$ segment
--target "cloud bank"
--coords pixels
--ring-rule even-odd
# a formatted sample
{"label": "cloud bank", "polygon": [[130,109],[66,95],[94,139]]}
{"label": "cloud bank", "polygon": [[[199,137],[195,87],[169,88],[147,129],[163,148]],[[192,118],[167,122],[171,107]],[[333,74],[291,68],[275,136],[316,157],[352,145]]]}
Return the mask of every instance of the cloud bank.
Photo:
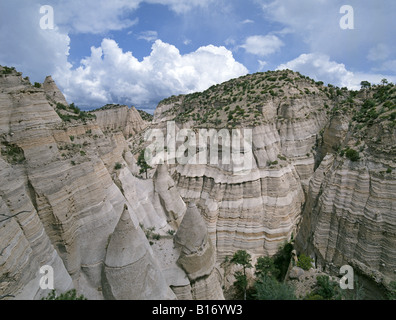
{"label": "cloud bank", "polygon": [[124,52],[113,39],[104,39],[99,47],[92,47],[90,56],[81,61],[81,66],[74,70],[69,70],[67,74],[61,73],[54,75],[54,79],[63,87],[68,101],[77,101],[81,104],[87,106],[101,105],[111,102],[133,104],[140,106],[153,107],[162,99],[174,94],[190,93],[204,90],[215,84],[247,74],[248,70],[234,59],[232,53],[224,47],[219,47],[211,45],[202,47],[191,53],[182,55],[176,47],[157,39],[152,46],[151,54],[140,61],[130,52]]}
{"label": "cloud bank", "polygon": [[396,77],[379,74],[373,74],[348,71],[343,63],[339,63],[335,61],[332,61],[328,55],[320,53],[311,53],[307,54],[301,54],[299,57],[277,67],[277,70],[289,69],[295,71],[297,71],[312,78],[317,81],[321,80],[340,87],[346,87],[352,90],[360,90],[360,81],[365,80],[374,83],[379,83],[384,78],[386,78],[390,81],[395,81]]}
{"label": "cloud bank", "polygon": [[284,44],[277,36],[273,35],[265,35],[267,36],[259,35],[253,35],[255,36],[250,36],[246,39],[244,44],[240,46],[246,50],[246,52],[259,56],[263,57],[274,53],[280,50],[280,49]]}
{"label": "cloud bank", "polygon": [[[68,0],[48,0],[44,3],[53,6],[55,14],[55,29],[42,31],[39,24],[41,3],[37,0],[1,0],[0,5],[2,16],[0,23],[0,64],[14,66],[35,82],[42,82],[50,73],[70,101],[82,107],[98,107],[109,102],[133,104],[139,107],[154,108],[159,100],[174,94],[202,91],[212,85],[252,72],[276,68],[286,68],[301,72],[313,78],[342,87],[357,89],[363,79],[378,84],[383,77],[394,83],[396,78],[396,48],[394,32],[396,1],[383,1],[382,6],[367,0],[351,0],[350,4],[355,8],[355,29],[346,31],[339,28],[341,0],[253,0],[243,3],[250,10],[244,11],[234,2],[221,2],[210,0]],[[169,25],[174,20],[180,22],[176,28],[162,28],[156,16],[146,12],[151,3],[158,15],[163,12],[170,13]],[[95,45],[89,52],[79,53],[79,42],[72,43],[76,39],[95,39]],[[262,7],[263,22],[256,16],[257,5]],[[204,19],[206,13],[212,13],[217,19]],[[123,49],[127,44],[136,54]],[[138,42],[128,37],[133,32]],[[141,16],[138,10],[145,7]],[[226,29],[233,22],[234,28]],[[146,51],[139,51],[141,45]],[[193,48],[186,52],[186,46]],[[173,44],[177,44],[183,53]]]}

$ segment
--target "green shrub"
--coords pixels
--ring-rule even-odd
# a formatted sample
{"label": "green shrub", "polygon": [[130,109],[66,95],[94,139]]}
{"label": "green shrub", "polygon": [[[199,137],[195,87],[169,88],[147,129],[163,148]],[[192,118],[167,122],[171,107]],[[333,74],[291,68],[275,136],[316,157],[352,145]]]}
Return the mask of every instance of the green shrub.
{"label": "green shrub", "polygon": [[61,103],[57,103],[56,106],[57,109],[65,110],[68,108],[66,106]]}
{"label": "green shrub", "polygon": [[307,294],[304,298],[304,300],[324,300],[324,298],[323,297],[319,295],[314,292],[311,292]]}
{"label": "green shrub", "polygon": [[278,282],[275,278],[268,276],[262,276],[256,281],[255,286],[256,292],[255,296],[257,300],[296,300],[296,296],[292,287],[285,283]]}
{"label": "green shrub", "polygon": [[277,278],[281,272],[276,268],[274,260],[272,257],[259,257],[257,260],[255,267],[255,274],[257,277],[262,276],[271,276]]}
{"label": "green shrub", "polygon": [[239,299],[243,299],[246,300],[246,296],[248,284],[247,276],[241,271],[236,271],[234,275],[235,279],[236,279],[233,284],[234,287],[236,291],[235,298],[239,300]]}
{"label": "green shrub", "polygon": [[33,86],[36,88],[41,88],[41,84],[37,82],[35,82]]}
{"label": "green shrub", "polygon": [[145,155],[145,150],[142,150],[139,155],[137,162],[137,164],[140,168],[140,174],[145,173],[146,175],[146,180],[148,176],[148,170],[153,168],[146,162]]}
{"label": "green shrub", "polygon": [[167,232],[170,236],[174,236],[175,232],[175,230],[168,230]]}
{"label": "green shrub", "polygon": [[396,300],[396,281],[392,281],[391,283],[390,281],[390,293],[389,291],[388,295],[389,300]]}
{"label": "green shrub", "polygon": [[354,162],[358,161],[360,159],[359,152],[353,149],[348,149],[345,154],[347,158]]}
{"label": "green shrub", "polygon": [[155,240],[160,240],[161,238],[160,234],[155,233],[153,234],[152,235],[152,239]]}
{"label": "green shrub", "polygon": [[5,157],[6,161],[12,164],[19,164],[25,161],[25,158],[23,149],[18,146],[14,144],[2,143],[6,146],[3,148],[1,148],[1,155]]}
{"label": "green shrub", "polygon": [[340,289],[338,283],[330,280],[329,276],[324,275],[316,277],[317,283],[317,287],[314,291],[315,295],[319,295],[320,296],[324,298],[322,299],[329,300],[339,299],[341,298],[341,294]]}
{"label": "green shrub", "polygon": [[114,169],[116,170],[120,170],[122,167],[122,165],[121,164],[117,162],[115,165]]}
{"label": "green shrub", "polygon": [[273,256],[275,267],[279,270],[279,274],[277,278],[279,281],[283,281],[288,269],[290,262],[291,257],[291,253],[293,249],[293,245],[290,243],[285,242],[279,249],[277,253]]}
{"label": "green shrub", "polygon": [[314,262],[312,258],[307,256],[303,254],[301,254],[298,259],[297,266],[307,271],[311,268],[312,268],[312,263]]}
{"label": "green shrub", "polygon": [[364,109],[369,109],[374,108],[376,104],[375,105],[375,101],[369,99],[365,101],[362,107]]}
{"label": "green shrub", "polygon": [[15,68],[13,67],[9,68],[11,67],[4,66],[3,69],[2,73],[5,74],[11,74],[14,70],[15,72]]}
{"label": "green shrub", "polygon": [[247,252],[244,250],[237,250],[239,251],[235,252],[231,260],[230,259],[231,263],[237,264],[242,266],[244,272],[238,271],[234,274],[236,280],[234,283],[234,285],[239,292],[244,294],[243,295],[245,301],[246,300],[247,294],[247,288],[248,282],[246,273],[246,269],[252,267],[251,262],[251,255]]}
{"label": "green shrub", "polygon": [[52,290],[45,298],[42,298],[42,300],[88,300],[82,295],[77,295],[75,288],[64,293],[62,293],[59,295],[57,295],[56,290]]}
{"label": "green shrub", "polygon": [[75,106],[74,102],[73,104],[72,102],[69,106],[69,107],[71,110],[73,112],[78,115],[78,113],[79,115],[81,111],[79,107]]}

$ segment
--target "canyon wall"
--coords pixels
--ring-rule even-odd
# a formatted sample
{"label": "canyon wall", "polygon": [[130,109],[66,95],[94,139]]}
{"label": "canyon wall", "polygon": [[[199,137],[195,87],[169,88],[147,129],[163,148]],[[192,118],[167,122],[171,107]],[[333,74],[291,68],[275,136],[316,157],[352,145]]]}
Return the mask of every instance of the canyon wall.
{"label": "canyon wall", "polygon": [[[356,272],[386,287],[392,281],[396,281],[396,256],[395,173],[396,137],[394,107],[396,100],[394,85],[373,87],[372,91],[350,92],[345,89],[324,86],[290,71],[282,71],[268,75],[248,75],[250,87],[246,90],[246,81],[238,79],[217,86],[204,92],[186,96],[172,97],[163,101],[156,110],[154,120],[157,127],[165,131],[165,123],[175,120],[180,129],[193,127],[219,130],[226,128],[230,130],[251,128],[253,133],[252,148],[254,159],[252,167],[243,174],[239,174],[229,165],[175,165],[172,175],[183,198],[196,201],[206,222],[211,237],[216,246],[219,261],[241,249],[246,250],[254,256],[275,254],[281,244],[295,238],[297,252],[312,255],[318,267],[337,274],[342,265],[350,264]],[[277,79],[276,85],[282,84],[281,88],[259,100],[257,92],[263,88],[278,88],[264,81],[270,76]],[[249,99],[249,92],[256,92],[256,97]],[[235,114],[242,114],[235,122]],[[251,110],[247,116],[242,110]],[[354,159],[353,152],[360,155]],[[288,83],[280,81],[286,77]]]}
{"label": "canyon wall", "polygon": [[[172,182],[166,171],[157,174],[155,180],[144,180],[136,175],[136,161],[130,152],[125,136],[144,128],[140,116],[134,121],[130,119],[135,113],[128,113],[128,123],[117,123],[118,108],[113,116],[106,111],[107,119],[115,125],[110,132],[104,133],[97,119],[84,113],[73,113],[76,109],[70,109],[49,77],[41,88],[34,87],[17,72],[0,76],[0,136],[1,140],[0,173],[1,178],[0,191],[0,296],[5,298],[26,299],[37,299],[47,296],[50,290],[40,288],[40,281],[44,275],[39,270],[44,266],[51,266],[54,272],[54,286],[58,293],[74,288],[89,299],[177,299],[171,288],[186,279],[186,286],[191,284],[183,270],[175,264],[168,271],[158,262],[163,258],[152,249],[153,242],[145,232],[149,229],[157,231],[160,236],[166,238],[167,232],[179,226],[187,206],[175,189],[163,189],[164,182]],[[204,289],[198,296],[203,299],[214,293]],[[131,282],[119,287],[125,276],[130,277]],[[173,249],[173,237],[166,240]],[[140,248],[138,253],[133,250],[136,246]],[[124,125],[128,126],[127,131],[122,130]],[[136,277],[142,281],[135,284]],[[221,288],[217,296],[222,297]]]}
{"label": "canyon wall", "polygon": [[[83,112],[69,105],[51,77],[47,77],[41,87],[34,86],[18,72],[4,74],[0,66],[0,298],[40,299],[50,292],[40,288],[40,268],[47,265],[53,267],[57,292],[64,292],[74,287],[89,299],[224,299],[221,285],[224,281],[220,264],[239,249],[247,250],[255,260],[258,256],[275,254],[283,243],[294,238],[297,251],[312,256],[317,266],[335,273],[341,265],[348,264],[377,283],[386,286],[396,278],[395,152],[396,134],[392,109],[396,93],[390,85],[387,100],[376,91],[355,93],[323,85],[291,71],[283,71],[245,76],[211,88],[204,92],[168,98],[158,105],[151,124],[144,122],[134,107],[108,105],[93,112]],[[154,165],[146,180],[135,160],[150,141],[144,141],[144,133],[157,128],[166,135],[168,122],[173,120],[178,129],[228,131],[243,147],[230,156],[252,156],[249,166],[223,162],[223,139],[218,141],[217,163],[210,163],[212,154],[205,156],[208,162],[200,164],[182,163]]]}
{"label": "canyon wall", "polygon": [[[218,260],[221,260],[240,249],[247,250],[254,255],[274,255],[278,250],[279,246],[296,234],[296,230],[301,218],[301,212],[308,189],[308,183],[314,171],[315,155],[314,149],[319,137],[319,132],[323,130],[329,118],[324,105],[334,104],[312,84],[306,87],[317,94],[296,98],[292,87],[287,93],[274,97],[263,99],[258,107],[262,121],[255,125],[251,123],[241,124],[240,131],[251,129],[252,137],[251,145],[246,144],[245,148],[251,151],[253,160],[250,168],[244,171],[235,166],[226,164],[213,164],[199,165],[179,164],[174,167],[172,174],[183,199],[196,201],[208,226],[210,236],[217,249]],[[176,116],[170,116],[173,109],[180,110],[185,98],[182,96],[167,105],[161,105],[156,109],[154,121],[156,127],[166,131],[165,123],[174,120]],[[178,123],[179,129],[192,128],[206,128],[203,124]],[[227,126],[225,119],[221,124],[213,128],[218,131]],[[230,133],[239,129],[229,128]],[[223,156],[220,148],[218,158]],[[179,114],[179,110],[172,113]],[[206,148],[210,151],[210,145]]]}
{"label": "canyon wall", "polygon": [[328,271],[338,272],[341,265],[351,265],[357,273],[362,274],[376,283],[385,286],[396,279],[396,217],[395,213],[396,201],[396,182],[394,177],[396,134],[394,128],[390,127],[383,121],[375,123],[361,131],[357,131],[352,128],[348,130],[339,130],[339,127],[347,128],[351,118],[338,116],[336,120],[329,123],[324,132],[323,143],[323,149],[350,148],[360,147],[360,158],[354,161],[339,153],[327,154],[321,163],[311,179],[300,232],[296,240],[297,247],[302,251],[309,253],[315,260],[318,265]]}
{"label": "canyon wall", "polygon": [[138,111],[133,106],[129,108],[124,105],[108,105],[92,112],[96,117],[96,121],[102,130],[103,131],[121,131],[127,139],[138,133],[143,130],[148,126],[148,123],[142,119]]}

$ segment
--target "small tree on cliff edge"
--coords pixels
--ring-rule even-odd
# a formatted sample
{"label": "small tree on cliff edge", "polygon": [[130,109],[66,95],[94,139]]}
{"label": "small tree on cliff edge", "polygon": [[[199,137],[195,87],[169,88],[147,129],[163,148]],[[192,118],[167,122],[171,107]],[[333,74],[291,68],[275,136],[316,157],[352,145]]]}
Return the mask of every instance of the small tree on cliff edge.
{"label": "small tree on cliff edge", "polygon": [[371,87],[371,83],[367,81],[361,81],[361,82],[360,84],[362,89],[369,89]]}
{"label": "small tree on cliff edge", "polygon": [[152,167],[148,165],[145,159],[145,150],[142,150],[139,155],[138,159],[137,164],[140,168],[140,174],[144,173],[145,171],[146,175],[146,180],[147,178],[147,173],[148,169],[152,169]]}
{"label": "small tree on cliff edge", "polygon": [[231,260],[232,263],[238,264],[242,266],[243,268],[243,273],[239,271],[235,273],[236,280],[235,284],[238,288],[242,290],[244,295],[244,300],[246,300],[246,294],[248,282],[247,280],[246,271],[247,268],[252,268],[251,259],[251,255],[244,250],[238,250],[233,256]]}

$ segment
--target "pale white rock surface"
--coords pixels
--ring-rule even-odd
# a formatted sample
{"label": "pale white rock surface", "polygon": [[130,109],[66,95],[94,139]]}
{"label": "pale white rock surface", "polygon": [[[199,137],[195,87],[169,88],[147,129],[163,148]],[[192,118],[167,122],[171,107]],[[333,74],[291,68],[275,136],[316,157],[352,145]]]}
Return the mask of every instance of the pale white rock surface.
{"label": "pale white rock surface", "polygon": [[186,205],[183,200],[173,180],[169,175],[167,166],[165,164],[157,165],[156,171],[153,178],[155,192],[158,194],[160,201],[166,213],[168,223],[177,227],[179,226],[186,210]]}
{"label": "pale white rock surface", "polygon": [[[331,99],[330,88],[316,86],[307,80],[282,83],[283,93],[264,98],[257,103],[254,111],[262,118],[257,124],[241,125],[252,129],[252,143],[241,150],[240,155],[253,154],[251,167],[223,163],[219,148],[219,163],[160,165],[151,170],[149,180],[142,177],[131,149],[138,152],[143,133],[148,127],[134,108],[112,106],[96,112],[97,120],[63,122],[54,109],[55,103],[68,103],[49,76],[40,88],[35,88],[16,71],[6,75],[0,74],[0,295],[12,295],[20,299],[39,299],[49,292],[39,288],[39,268],[44,264],[54,267],[56,290],[63,292],[73,287],[90,299],[153,299],[224,299],[221,285],[229,286],[234,279],[224,277],[218,265],[239,249],[247,250],[253,258],[276,253],[280,245],[294,237],[298,253],[303,252],[315,258],[316,266],[337,272],[341,265],[349,264],[378,283],[385,285],[395,278],[396,267],[395,218],[395,130],[378,121],[367,129],[364,136],[355,138],[350,126],[350,113],[336,113],[332,108],[342,102],[342,95]],[[165,131],[168,120],[172,120],[184,110],[177,110],[187,96],[174,97],[158,106],[152,128]],[[347,147],[359,148],[361,159],[355,163],[335,151]],[[144,232],[149,228],[159,234],[160,240],[147,239]],[[179,129],[196,128],[197,124],[191,119],[178,125]],[[227,101],[213,101],[220,108],[227,106]]]}
{"label": "pale white rock surface", "polygon": [[48,294],[50,289],[43,290],[40,286],[40,281],[44,274],[39,272],[41,267],[48,266],[52,268],[54,276],[54,283],[61,292],[73,288],[72,280],[60,256],[53,246],[31,200],[27,181],[20,169],[15,169],[0,158],[0,212],[0,273],[3,280],[0,284],[0,294],[7,294],[14,295],[16,299],[38,299]]}
{"label": "pale white rock surface", "polygon": [[96,120],[98,124],[103,131],[119,131],[123,132],[124,136],[128,138],[132,136],[145,129],[148,125],[148,123],[142,119],[139,113],[134,106],[129,107],[115,105],[108,108],[101,109],[95,110],[92,113],[96,115]]}
{"label": "pale white rock surface", "polygon": [[110,239],[107,250],[104,268],[103,287],[103,294],[106,299],[129,300],[155,300],[176,299],[176,297],[168,285],[156,261],[153,257],[151,248],[142,230],[134,225],[126,206]]}
{"label": "pale white rock surface", "polygon": [[193,298],[198,300],[207,299],[224,299],[221,287],[221,283],[216,274],[215,264],[216,262],[216,253],[211,240],[208,235],[207,229],[204,221],[198,209],[195,204],[190,202],[186,212],[174,239],[176,248],[180,249],[180,255],[177,262],[186,273],[191,283]]}
{"label": "pale white rock surface", "polygon": [[[144,182],[133,176],[134,160],[126,156],[128,149],[122,130],[104,134],[96,121],[81,121],[63,122],[55,112],[52,99],[48,100],[49,92],[59,102],[65,102],[51,79],[47,78],[44,88],[34,88],[28,81],[24,81],[18,73],[0,77],[0,127],[1,149],[0,162],[1,168],[0,217],[9,217],[21,211],[28,211],[1,222],[0,243],[1,260],[0,274],[1,282],[0,295],[10,295],[19,298],[38,299],[48,294],[48,290],[42,290],[39,286],[39,269],[44,264],[52,266],[55,272],[55,287],[58,293],[74,288],[89,299],[103,299],[102,289],[103,269],[110,237],[119,221],[125,205],[129,208],[131,219],[135,228],[139,228],[139,216],[167,230],[166,214],[156,193],[152,181],[147,180],[151,191],[151,197],[158,200],[147,211],[134,212],[134,208],[138,201],[132,194],[145,196],[140,190],[146,190]],[[115,163],[122,163],[123,169],[115,170]],[[164,288],[173,295],[164,279]],[[147,263],[152,263],[155,258],[151,256]],[[16,159],[7,154],[17,153]],[[144,233],[140,232],[143,240],[147,242]],[[142,269],[147,268],[142,261]]]}
{"label": "pale white rock surface", "polygon": [[42,86],[48,99],[56,103],[60,103],[66,106],[68,104],[64,96],[57,86],[55,82],[52,78],[51,76],[47,76]]}

